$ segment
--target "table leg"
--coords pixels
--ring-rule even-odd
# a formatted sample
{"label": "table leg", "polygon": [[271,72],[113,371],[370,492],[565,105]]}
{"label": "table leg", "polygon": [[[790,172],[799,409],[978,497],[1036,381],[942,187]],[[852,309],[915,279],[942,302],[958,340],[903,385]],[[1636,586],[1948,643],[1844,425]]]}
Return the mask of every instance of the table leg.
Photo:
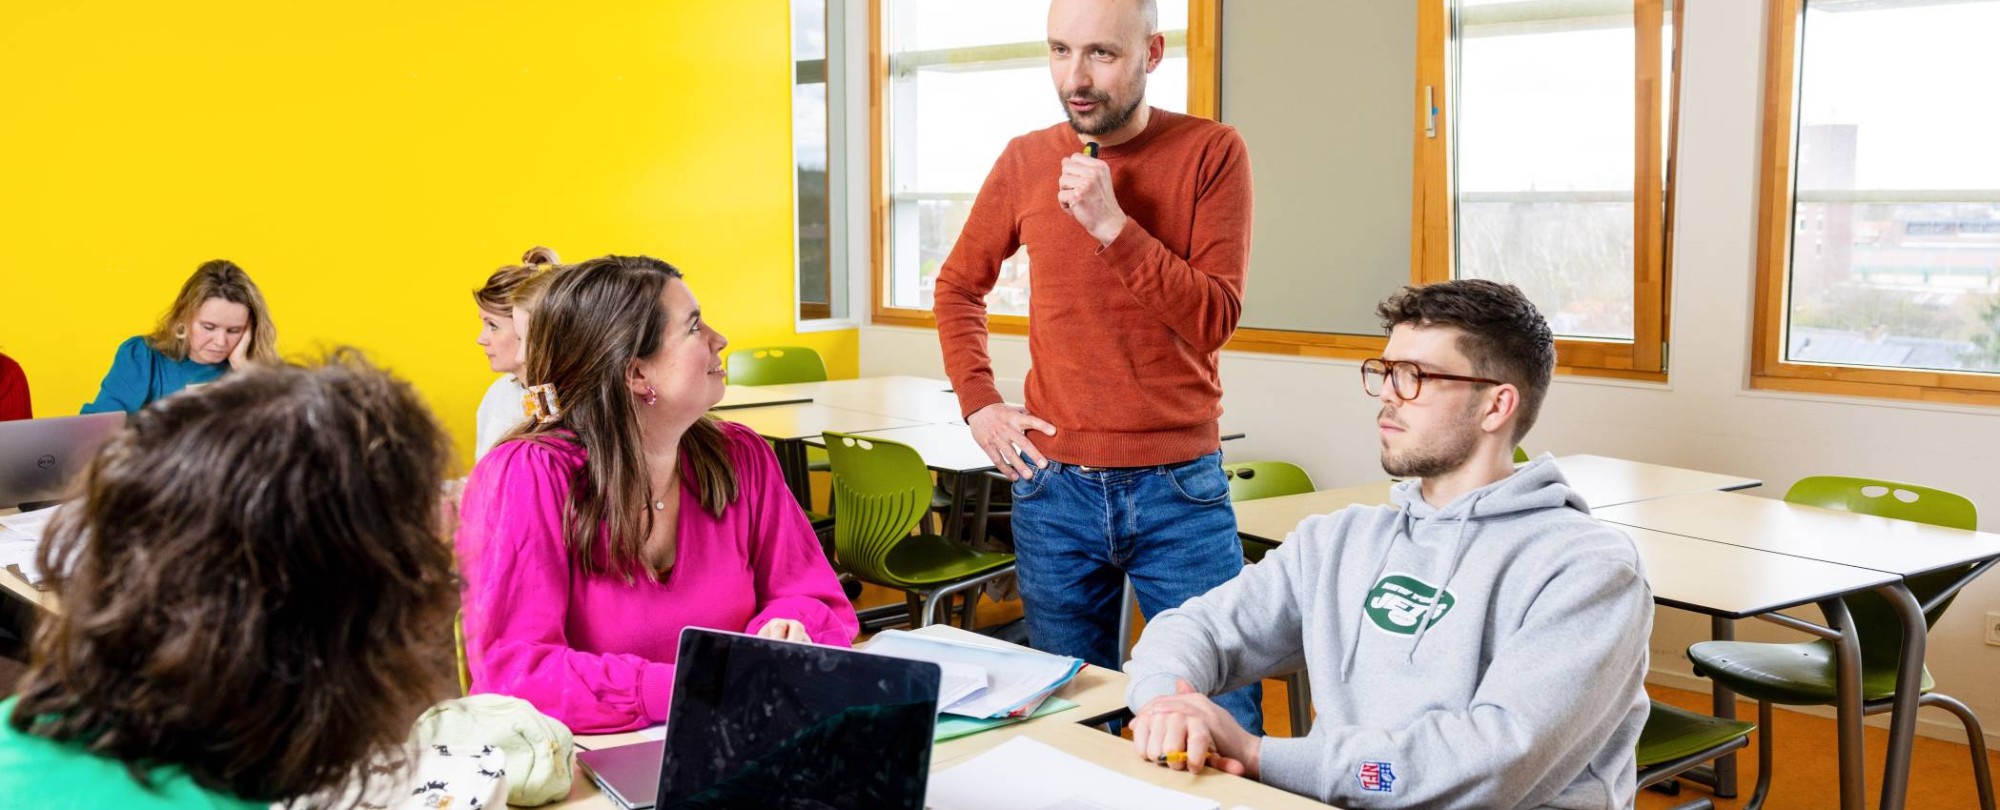
{"label": "table leg", "polygon": [[962,542],[970,540],[964,534],[964,488],[967,477],[964,473],[941,473],[941,481],[950,500],[941,533],[946,537],[955,538]]}
{"label": "table leg", "polygon": [[991,510],[992,486],[992,478],[986,474],[975,473],[961,476],[961,481],[971,481],[977,488],[973,515],[972,530],[967,542],[978,544],[986,537]]}
{"label": "table leg", "polygon": [[[1713,794],[1719,798],[1733,798],[1737,796],[1737,756],[1733,753],[1716,759],[1712,765],[1714,777]],[[1717,681],[1712,679],[1712,712],[1715,717],[1727,720],[1736,720],[1736,705],[1735,694]],[[1720,617],[1711,617],[1711,639],[1719,641],[1734,641],[1734,620]]]}
{"label": "table leg", "polygon": [[1860,650],[1858,637],[1845,603],[1836,597],[1817,603],[1826,619],[1828,628],[1840,634],[1835,641],[1837,685],[1836,709],[1837,714],[1840,805],[1843,810],[1862,810],[1865,806],[1865,774]]}
{"label": "table leg", "polygon": [[1902,620],[1904,637],[1901,651],[1880,803],[1881,810],[1900,810],[1905,803],[1927,642],[1927,624],[1921,606],[1903,581],[1877,588],[1877,592],[1890,602]]}
{"label": "table leg", "polygon": [[792,490],[802,509],[810,511],[812,504],[806,445],[799,440],[776,441],[776,451],[786,483]]}

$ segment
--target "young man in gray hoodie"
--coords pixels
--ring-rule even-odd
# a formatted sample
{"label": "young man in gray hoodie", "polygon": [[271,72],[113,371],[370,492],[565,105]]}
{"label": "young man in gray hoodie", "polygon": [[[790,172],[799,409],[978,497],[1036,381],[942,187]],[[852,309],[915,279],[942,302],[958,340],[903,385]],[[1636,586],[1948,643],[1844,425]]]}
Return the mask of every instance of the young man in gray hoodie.
{"label": "young man in gray hoodie", "polygon": [[[1344,807],[1617,808],[1634,804],[1636,777],[1634,747],[1650,707],[1643,687],[1652,617],[1651,597],[1636,549],[1627,536],[1596,521],[1548,456],[1515,470],[1512,449],[1533,424],[1551,377],[1556,356],[1548,324],[1516,287],[1482,280],[1461,280],[1402,290],[1377,308],[1390,337],[1383,357],[1363,363],[1364,389],[1382,402],[1378,421],[1384,470],[1405,480],[1393,487],[1393,506],[1360,506],[1304,520],[1281,547],[1228,583],[1153,618],[1126,664],[1135,743],[1141,756],[1179,768],[1215,767]],[[1308,670],[1317,719],[1306,738],[1270,738],[1248,734],[1208,697],[1302,667]]]}

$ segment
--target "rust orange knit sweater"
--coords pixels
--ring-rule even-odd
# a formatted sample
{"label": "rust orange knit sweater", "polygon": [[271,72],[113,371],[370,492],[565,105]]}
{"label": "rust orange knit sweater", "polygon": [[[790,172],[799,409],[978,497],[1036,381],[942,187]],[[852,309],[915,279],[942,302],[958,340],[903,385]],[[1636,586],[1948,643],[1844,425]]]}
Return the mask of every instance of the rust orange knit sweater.
{"label": "rust orange knit sweater", "polygon": [[966,415],[999,401],[987,350],[985,295],[993,288],[1001,262],[1025,244],[1031,269],[1029,341],[1032,365],[1026,384],[1026,408],[1057,427],[1057,435],[1029,434],[1037,447],[1054,460],[1090,466],[1142,466],[1186,461],[1219,448],[1220,386],[1217,354],[1238,324],[1251,232],[1251,177],[1246,148],[1233,127],[1153,108],[1145,131],[1126,143],[1101,149],[1100,157],[1110,165],[1114,193],[1129,222],[1109,246],[1101,246],[1056,200],[1062,159],[1081,150],[1081,142],[1067,123],[1014,138],[990,171],[957,242],[937,277],[934,308],[945,364]]}

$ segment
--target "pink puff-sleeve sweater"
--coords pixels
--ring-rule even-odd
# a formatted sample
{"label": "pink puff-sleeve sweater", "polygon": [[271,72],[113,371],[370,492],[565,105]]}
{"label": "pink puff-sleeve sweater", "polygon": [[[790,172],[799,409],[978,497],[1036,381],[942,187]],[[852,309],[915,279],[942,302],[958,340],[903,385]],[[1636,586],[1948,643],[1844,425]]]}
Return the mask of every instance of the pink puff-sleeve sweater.
{"label": "pink puff-sleeve sweater", "polygon": [[[613,733],[657,724],[666,720],[681,630],[691,626],[753,633],[775,618],[799,620],[815,643],[851,645],[859,622],[806,518],[783,480],[773,452],[758,435],[737,423],[718,422],[728,438],[740,496],[719,518],[705,512],[690,488],[682,487],[676,563],[662,582],[639,573],[629,582],[616,571],[588,574],[572,566],[564,544],[562,523],[572,472],[584,464],[586,451],[577,444],[552,438],[505,442],[480,459],[463,494],[457,546],[465,586],[464,631],[474,693],[498,693],[523,698],[580,734]],[[596,551],[603,555],[608,539],[600,534]]]}

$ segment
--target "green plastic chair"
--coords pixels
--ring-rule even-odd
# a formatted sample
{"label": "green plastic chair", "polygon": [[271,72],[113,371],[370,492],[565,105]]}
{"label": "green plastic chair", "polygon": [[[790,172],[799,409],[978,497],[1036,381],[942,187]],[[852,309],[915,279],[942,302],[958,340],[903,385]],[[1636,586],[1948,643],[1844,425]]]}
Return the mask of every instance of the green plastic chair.
{"label": "green plastic chair", "polygon": [[754,386],[826,381],[828,377],[826,367],[820,355],[812,348],[792,346],[770,346],[739,349],[728,354],[726,366],[727,380],[730,384]]}
{"label": "green plastic chair", "polygon": [[[1236,502],[1311,492],[1315,489],[1309,474],[1296,464],[1280,461],[1256,461],[1224,464],[1224,470],[1229,480],[1230,500]],[[1303,737],[1309,732],[1312,722],[1310,687],[1304,669],[1286,675],[1283,679],[1287,683],[1288,712],[1294,737]],[[1252,564],[1258,563],[1277,546],[1240,536],[1245,561]]]}
{"label": "green plastic chair", "polygon": [[[1726,688],[1759,701],[1760,763],[1768,760],[1771,744],[1770,705],[1830,705],[1836,703],[1836,671],[1833,641],[1821,640],[1790,644],[1725,641],[1699,642],[1688,649],[1697,673],[1710,677]],[[1969,530],[1977,526],[1976,506],[1962,495],[1916,485],[1866,478],[1815,476],[1800,480],[1785,494],[1788,502]],[[1897,684],[1903,624],[1890,604],[1879,595],[1868,593],[1843,598],[1861,645],[1863,714],[1888,713]],[[1935,691],[1927,666],[1922,674],[1920,705],[1936,705],[1957,715],[1968,735],[1982,809],[1994,810],[1994,799],[1981,726],[1976,715],[1964,703]],[[1949,591],[1975,567],[1967,566],[1906,578],[1906,584],[1919,605],[1939,600],[1925,615],[1926,625],[1933,626],[1955,596]],[[1760,770],[1757,790],[1749,807],[1757,807],[1767,790],[1770,768]]]}
{"label": "green plastic chair", "polygon": [[[1702,764],[1747,747],[1749,734],[1758,727],[1750,722],[1728,720],[1686,711],[1654,700],[1636,748],[1639,788],[1661,790],[1672,795],[1678,794],[1679,788],[1676,777]],[[1677,806],[1672,810],[1714,810],[1712,799],[1704,797]],[[1750,806],[1762,802],[1760,793]],[[1769,761],[1763,761],[1764,768],[1768,771]]]}
{"label": "green plastic chair", "polygon": [[[1296,464],[1279,461],[1256,461],[1223,464],[1225,474],[1228,478],[1231,502],[1239,502],[1263,498],[1312,492],[1315,488],[1308,474]],[[1248,538],[1241,538],[1245,561],[1255,564],[1276,546]]]}
{"label": "green plastic chair", "polygon": [[861,435],[826,432],[824,438],[833,468],[832,491],[835,519],[834,542],[838,564],[858,580],[904,591],[908,599],[912,626],[933,625],[938,606],[963,593],[966,599],[962,615],[967,629],[972,629],[972,608],[982,584],[1015,570],[1015,557],[1011,554],[978,551],[951,539],[927,533],[912,534],[930,508],[932,485],[929,470],[916,451],[908,445]]}
{"label": "green plastic chair", "polygon": [[1531,461],[1531,457],[1525,449],[1518,445],[1514,448],[1513,459],[1514,463],[1518,465],[1527,463]]}

